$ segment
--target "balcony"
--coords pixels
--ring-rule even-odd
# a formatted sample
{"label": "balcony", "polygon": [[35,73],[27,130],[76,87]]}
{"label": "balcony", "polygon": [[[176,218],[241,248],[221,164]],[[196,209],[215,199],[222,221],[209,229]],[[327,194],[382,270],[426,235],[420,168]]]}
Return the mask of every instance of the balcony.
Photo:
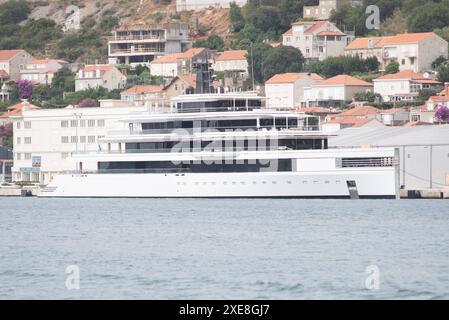
{"label": "balcony", "polygon": [[118,41],[116,42],[131,41],[140,41],[151,40],[154,42],[158,42],[165,41],[165,39],[163,36],[149,35],[128,35],[124,36],[113,36],[108,38],[108,41],[111,42]]}
{"label": "balcony", "polygon": [[148,54],[159,55],[163,55],[165,54],[163,50],[164,49],[152,48],[143,48],[125,49],[121,49],[111,48],[110,50],[110,54],[111,56],[116,55],[133,55]]}

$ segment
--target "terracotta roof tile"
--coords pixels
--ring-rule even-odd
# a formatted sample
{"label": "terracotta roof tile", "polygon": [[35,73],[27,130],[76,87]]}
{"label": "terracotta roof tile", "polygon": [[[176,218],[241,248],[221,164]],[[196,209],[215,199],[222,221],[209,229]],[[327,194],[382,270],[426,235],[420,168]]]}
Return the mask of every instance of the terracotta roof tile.
{"label": "terracotta roof tile", "polygon": [[137,85],[135,86],[130,88],[122,92],[122,94],[137,94],[154,93],[163,91],[164,87],[163,86],[145,85]]}
{"label": "terracotta roof tile", "polygon": [[327,79],[315,85],[316,86],[332,86],[336,85],[353,86],[373,86],[373,84],[367,82],[352,76],[346,75],[337,75],[337,76]]}
{"label": "terracotta roof tile", "polygon": [[284,74],[279,74],[275,75],[266,82],[266,84],[278,84],[289,83],[293,83],[297,81],[302,77],[305,76],[309,76],[314,80],[323,80],[323,78],[317,74],[313,73],[310,74],[306,73],[286,73]]}
{"label": "terracotta roof tile", "polygon": [[104,72],[112,70],[115,67],[112,65],[86,65],[79,70],[84,71],[95,71],[99,70]]}
{"label": "terracotta roof tile", "polygon": [[339,124],[350,125],[353,127],[359,127],[364,125],[372,120],[372,119],[363,118],[359,118],[351,116],[343,116],[331,120],[324,123],[325,124]]}
{"label": "terracotta roof tile", "polygon": [[8,61],[10,60],[20,53],[24,51],[25,50],[0,50],[0,61]]}
{"label": "terracotta roof tile", "polygon": [[39,107],[28,103],[22,102],[8,108],[10,111],[7,112],[1,115],[0,114],[0,118],[4,118],[3,119],[12,117],[13,116],[21,116],[24,109],[25,108],[28,110],[36,110],[41,108]]}
{"label": "terracotta roof tile", "polygon": [[246,55],[247,57],[248,51],[246,50],[229,50],[231,51],[226,51],[221,54],[217,57],[216,61],[221,61],[240,60],[246,60]]}
{"label": "terracotta roof tile", "polygon": [[353,116],[355,117],[360,116],[358,117],[363,116],[374,115],[380,113],[380,110],[374,107],[370,106],[360,106],[354,108],[343,111],[339,116],[344,117],[349,116]]}
{"label": "terracotta roof tile", "polygon": [[426,39],[434,33],[430,32],[426,33],[418,33],[400,34],[393,36],[379,37],[375,37],[357,38],[350,44],[346,48],[347,50],[360,49],[366,49],[370,48],[370,40],[372,44],[371,48],[379,48],[390,45],[407,44],[418,43]]}
{"label": "terracotta roof tile", "polygon": [[0,69],[0,78],[8,78],[9,76],[9,74],[4,70]]}
{"label": "terracotta roof tile", "polygon": [[181,53],[170,54],[163,56],[162,56],[152,61],[151,64],[168,63],[173,63],[180,59],[192,59],[193,57],[202,53],[207,49],[204,48],[193,48]]}
{"label": "terracotta roof tile", "polygon": [[417,73],[412,70],[404,70],[394,74],[388,74],[375,79],[374,81],[385,80],[433,80],[431,79],[426,79],[422,73]]}

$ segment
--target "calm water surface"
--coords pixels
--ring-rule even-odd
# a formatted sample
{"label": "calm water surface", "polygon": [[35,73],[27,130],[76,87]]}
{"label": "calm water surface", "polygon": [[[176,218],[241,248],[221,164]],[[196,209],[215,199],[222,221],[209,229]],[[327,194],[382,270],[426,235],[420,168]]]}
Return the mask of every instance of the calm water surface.
{"label": "calm water surface", "polygon": [[[14,199],[0,198],[0,299],[32,298],[37,299],[119,299],[312,299],[316,298],[333,299],[354,298],[371,299],[449,299],[449,201],[419,200],[396,201],[292,200],[273,200],[115,199],[70,199],[53,200],[45,199]],[[77,265],[80,270],[80,290],[67,290],[66,285],[66,266]],[[366,289],[367,269],[371,265],[379,269],[379,290]]]}

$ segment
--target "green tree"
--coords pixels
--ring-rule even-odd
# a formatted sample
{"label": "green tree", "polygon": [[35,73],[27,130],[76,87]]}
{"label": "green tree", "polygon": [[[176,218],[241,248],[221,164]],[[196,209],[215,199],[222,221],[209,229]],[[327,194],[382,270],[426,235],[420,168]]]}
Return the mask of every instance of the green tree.
{"label": "green tree", "polygon": [[276,74],[282,73],[295,72],[301,72],[303,69],[304,61],[304,57],[298,49],[288,46],[280,46],[268,51],[262,61],[263,69],[263,80],[266,81]]}
{"label": "green tree", "polygon": [[386,66],[384,74],[394,74],[399,72],[399,68],[400,66],[398,62],[394,61],[392,61]]}
{"label": "green tree", "polygon": [[409,15],[408,20],[409,28],[411,32],[429,32],[435,29],[443,28],[447,26],[447,22],[449,19],[449,0],[442,0],[440,3],[432,2],[420,5],[413,10]]}
{"label": "green tree", "polygon": [[[247,49],[248,49],[249,54],[247,55],[247,59],[250,71],[251,78],[252,78],[258,83],[264,83],[263,60],[268,53],[274,49],[270,46],[263,43],[257,43],[253,45],[250,44]],[[253,75],[252,69],[254,69],[254,73]]]}
{"label": "green tree", "polygon": [[220,36],[216,35],[212,35],[207,38],[207,40],[199,40],[194,43],[194,47],[199,48],[208,48],[212,50],[223,51],[225,46],[223,39]]}
{"label": "green tree", "polygon": [[438,73],[438,80],[443,83],[449,82],[449,63],[447,63],[442,65],[437,69]]}
{"label": "green tree", "polygon": [[10,0],[0,5],[0,25],[17,24],[23,21],[27,18],[30,13],[30,8],[25,0],[20,0],[18,1],[14,0]]}
{"label": "green tree", "polygon": [[242,13],[241,8],[234,2],[230,3],[230,8],[229,13],[232,27],[234,32],[239,32],[245,25],[245,20]]}

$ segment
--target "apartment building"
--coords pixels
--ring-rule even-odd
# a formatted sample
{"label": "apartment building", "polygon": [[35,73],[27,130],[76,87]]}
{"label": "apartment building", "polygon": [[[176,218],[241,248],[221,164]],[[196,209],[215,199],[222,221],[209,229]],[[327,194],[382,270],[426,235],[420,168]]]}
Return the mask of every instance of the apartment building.
{"label": "apartment building", "polygon": [[313,73],[287,73],[285,74],[279,74],[274,76],[265,83],[265,91],[267,102],[266,104],[268,108],[283,109],[295,109],[299,107],[301,102],[304,98],[304,88],[320,82],[320,81],[325,80],[320,76]]}
{"label": "apartment building", "polygon": [[189,28],[188,24],[174,23],[162,25],[128,25],[122,26],[113,31],[113,36],[109,39],[108,44],[109,56],[110,64],[124,64],[133,66],[138,65],[147,65],[158,57],[168,54],[179,53],[186,51],[192,47],[192,43],[189,39]]}
{"label": "apartment building", "polygon": [[422,72],[432,69],[432,64],[438,57],[442,56],[448,59],[448,42],[433,32],[427,33],[399,34],[394,36],[378,37],[357,38],[345,48],[345,55],[356,56],[363,58],[376,57],[380,63],[381,70],[385,70],[386,66],[393,61],[398,62],[400,71],[409,70],[416,72]]}
{"label": "apartment building", "polygon": [[33,56],[24,50],[0,50],[0,72],[3,78],[7,78],[14,81],[17,81],[21,79],[20,75],[22,70],[23,70],[28,62],[34,59]]}
{"label": "apartment building", "polygon": [[346,75],[339,75],[334,77],[324,80],[304,89],[304,97],[301,103],[302,107],[311,107],[322,106],[327,107],[329,106],[334,107],[346,102],[353,102],[356,93],[361,92],[373,92],[373,84],[367,82],[352,76]]}
{"label": "apartment building", "polygon": [[[103,150],[107,150],[110,146],[101,143],[101,139],[112,131],[126,130],[126,124],[120,120],[134,112],[146,111],[144,107],[118,107],[108,108],[104,107],[92,108],[78,108],[69,107],[62,109],[23,110],[20,114],[12,116],[14,135],[14,165],[12,169],[13,181],[20,181],[47,184],[54,175],[62,172],[73,171],[77,169],[77,165],[71,158],[72,154],[78,152],[89,152]],[[117,146],[113,151],[120,152],[124,150],[124,146]]]}
{"label": "apartment building", "polygon": [[150,63],[150,71],[153,76],[159,76],[167,78],[173,78],[180,75],[186,75],[194,73],[194,64],[199,61],[206,61],[208,57],[208,51],[203,48],[192,48],[185,52],[165,55],[154,60]]}
{"label": "apartment building", "polygon": [[24,69],[20,70],[20,78],[23,80],[27,80],[32,82],[36,84],[43,84],[47,85],[51,84],[55,73],[59,71],[63,67],[68,65],[68,62],[63,60],[53,59],[34,59],[29,62],[25,65]]}
{"label": "apartment building", "polygon": [[176,0],[176,11],[180,12],[185,11],[197,11],[210,8],[229,8],[231,3],[235,3],[240,6],[246,5],[247,0],[190,0]]}
{"label": "apartment building", "polygon": [[327,21],[303,21],[293,23],[292,28],[283,34],[283,45],[295,47],[300,50],[306,59],[317,59],[322,60],[330,57],[339,56],[344,54],[345,48],[353,41],[354,37],[353,33],[341,31],[335,24]]}
{"label": "apartment building", "polygon": [[109,90],[121,89],[125,87],[126,83],[126,76],[119,71],[114,65],[87,65],[79,69],[75,78],[75,91],[87,90],[86,89],[103,87]]}
{"label": "apartment building", "polygon": [[359,0],[320,0],[319,5],[313,6],[304,6],[303,13],[303,17],[307,19],[329,20],[332,12],[338,9],[344,5],[361,5],[363,1]]}
{"label": "apartment building", "polygon": [[398,73],[385,75],[373,80],[374,86],[374,92],[379,94],[384,102],[413,101],[417,99],[421,90],[436,88],[443,84],[429,76],[409,70],[405,70]]}

